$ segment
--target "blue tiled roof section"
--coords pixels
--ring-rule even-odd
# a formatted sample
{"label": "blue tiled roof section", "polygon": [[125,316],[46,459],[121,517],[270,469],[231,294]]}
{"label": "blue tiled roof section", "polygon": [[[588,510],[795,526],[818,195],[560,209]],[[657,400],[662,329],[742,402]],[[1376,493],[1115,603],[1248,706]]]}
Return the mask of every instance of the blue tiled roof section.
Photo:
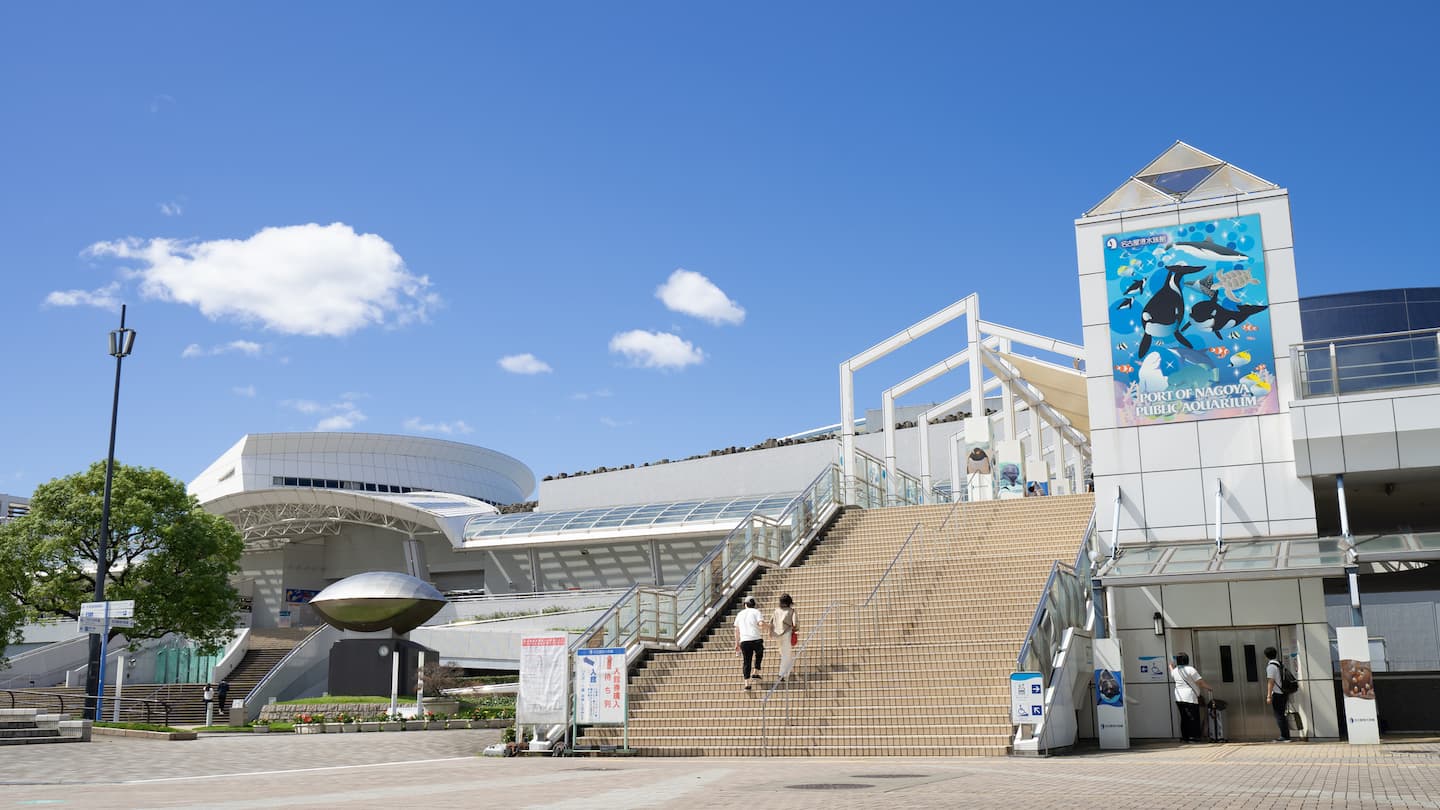
{"label": "blue tiled roof section", "polygon": [[478,516],[467,521],[463,535],[466,542],[502,537],[509,539],[524,536],[534,536],[597,530],[634,529],[663,525],[671,527],[689,522],[737,521],[756,508],[763,514],[778,516],[794,497],[796,493],[779,494],[621,506],[580,510]]}

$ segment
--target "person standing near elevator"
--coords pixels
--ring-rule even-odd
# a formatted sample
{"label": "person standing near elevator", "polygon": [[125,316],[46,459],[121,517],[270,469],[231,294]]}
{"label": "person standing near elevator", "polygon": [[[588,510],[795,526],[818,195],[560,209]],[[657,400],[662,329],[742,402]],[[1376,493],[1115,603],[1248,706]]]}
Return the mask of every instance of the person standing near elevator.
{"label": "person standing near elevator", "polygon": [[1201,711],[1203,696],[1202,691],[1212,691],[1210,686],[1200,674],[1196,668],[1190,665],[1190,659],[1187,653],[1179,653],[1174,656],[1174,665],[1171,669],[1174,686],[1174,699],[1180,718],[1182,740],[1187,743],[1202,742],[1204,733]]}
{"label": "person standing near elevator", "polygon": [[1266,672],[1266,702],[1271,706],[1280,736],[1273,742],[1288,743],[1292,741],[1287,712],[1289,695],[1284,690],[1283,666],[1278,659],[1278,650],[1274,647],[1266,647],[1263,653],[1267,659]]}

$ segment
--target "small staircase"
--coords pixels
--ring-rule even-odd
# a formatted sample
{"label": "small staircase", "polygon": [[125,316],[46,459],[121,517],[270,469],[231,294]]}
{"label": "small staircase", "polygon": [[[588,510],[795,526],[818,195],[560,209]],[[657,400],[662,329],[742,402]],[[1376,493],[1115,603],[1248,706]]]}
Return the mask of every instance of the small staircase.
{"label": "small staircase", "polygon": [[76,742],[89,742],[91,737],[91,722],[84,720],[72,720],[65,714],[43,713],[37,709],[25,708],[0,709],[0,746]]}
{"label": "small staircase", "polygon": [[[642,754],[661,756],[859,756],[1004,755],[1011,741],[1008,680],[1054,560],[1072,562],[1093,510],[1093,495],[965,503],[952,518],[950,505],[845,511],[796,567],[765,570],[731,605],[689,651],[652,653],[631,676],[629,743]],[[745,597],[754,595],[768,617],[782,591],[794,597],[805,650],[790,681],[770,691],[779,667],[779,643],[767,644],[761,687],[744,692],[733,632],[733,620]],[[917,523],[925,529],[869,608],[836,608],[822,627],[816,627],[826,606],[834,602],[864,603]],[[589,727],[575,745],[579,748],[619,746],[620,727]]]}

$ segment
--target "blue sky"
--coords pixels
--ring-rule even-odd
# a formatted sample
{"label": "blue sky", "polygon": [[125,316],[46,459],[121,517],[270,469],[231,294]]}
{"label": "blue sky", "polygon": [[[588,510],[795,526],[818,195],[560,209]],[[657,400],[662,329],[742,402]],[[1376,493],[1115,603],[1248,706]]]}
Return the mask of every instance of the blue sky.
{"label": "blue sky", "polygon": [[[827,4],[495,3],[7,4],[0,12],[0,225],[6,286],[0,304],[7,342],[0,490],[17,494],[104,457],[114,365],[104,346],[123,300],[140,338],[124,370],[117,458],[190,478],[245,433],[330,428],[437,436],[488,446],[523,459],[540,475],[697,454],[839,421],[837,362],[972,291],[980,291],[987,319],[1080,340],[1073,220],[1178,138],[1290,189],[1301,295],[1438,283],[1420,240],[1433,229],[1436,6],[1413,2],[1377,15],[1353,4],[1277,3],[1162,11],[1159,5]],[[862,404],[877,408],[879,390],[954,351],[964,329],[955,324],[859,375]],[[964,383],[933,383],[901,404],[943,400]]]}

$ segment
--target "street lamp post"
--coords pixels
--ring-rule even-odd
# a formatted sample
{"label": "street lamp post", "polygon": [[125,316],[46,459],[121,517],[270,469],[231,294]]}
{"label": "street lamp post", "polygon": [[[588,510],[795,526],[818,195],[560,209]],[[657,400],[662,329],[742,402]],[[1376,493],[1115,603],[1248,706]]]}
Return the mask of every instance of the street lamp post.
{"label": "street lamp post", "polygon": [[[122,304],[119,330],[109,332],[109,354],[116,359],[115,379],[107,459],[104,482],[100,533],[98,543],[94,596],[95,602],[105,601],[105,581],[109,570],[108,561],[110,528],[109,524],[122,360],[132,352],[136,331],[125,327],[126,306]],[[99,697],[103,688],[102,634],[91,633],[90,637],[86,684],[86,716],[93,721],[102,720],[97,711]]]}

